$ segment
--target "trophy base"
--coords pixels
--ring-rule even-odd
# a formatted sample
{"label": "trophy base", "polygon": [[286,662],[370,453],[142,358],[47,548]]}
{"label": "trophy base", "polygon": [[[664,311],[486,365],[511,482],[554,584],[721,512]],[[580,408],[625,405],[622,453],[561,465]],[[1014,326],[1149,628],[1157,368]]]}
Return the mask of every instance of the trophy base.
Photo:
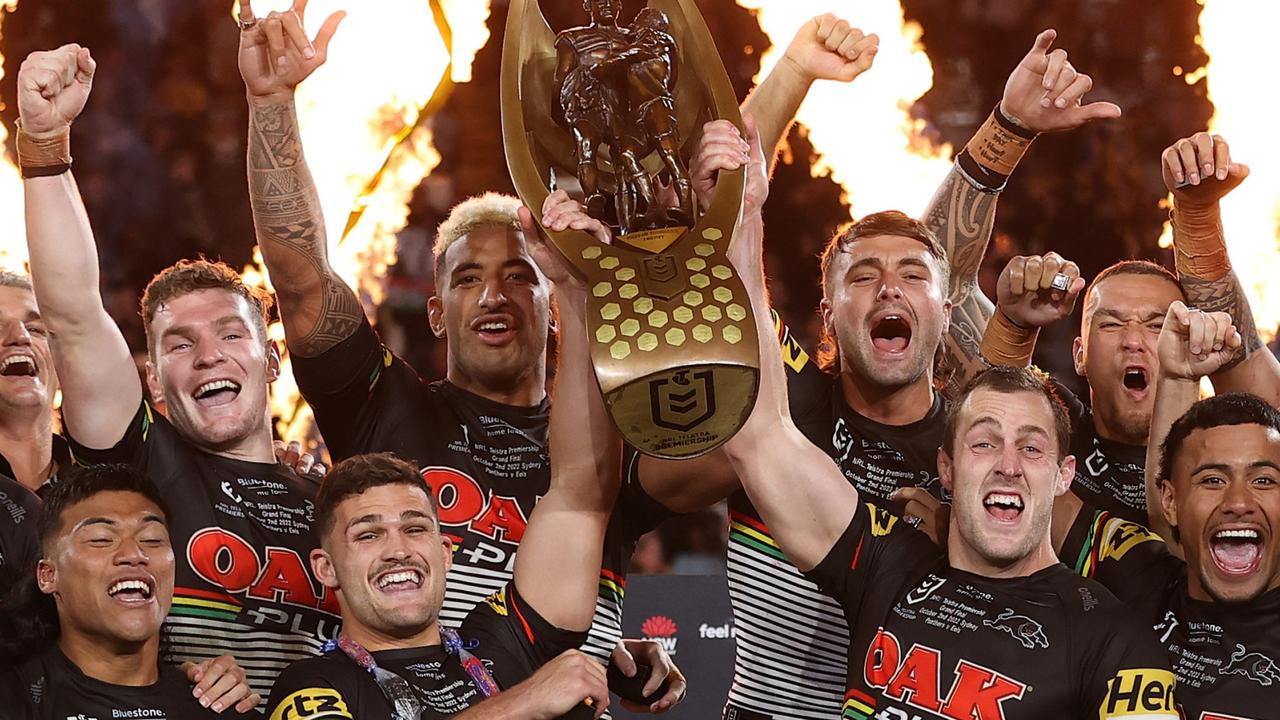
{"label": "trophy base", "polygon": [[615,424],[625,441],[645,454],[666,459],[687,459],[712,451],[729,439],[746,420],[754,405],[759,378],[759,369],[745,366],[718,364],[694,364],[657,372],[623,385],[605,396],[605,402]]}

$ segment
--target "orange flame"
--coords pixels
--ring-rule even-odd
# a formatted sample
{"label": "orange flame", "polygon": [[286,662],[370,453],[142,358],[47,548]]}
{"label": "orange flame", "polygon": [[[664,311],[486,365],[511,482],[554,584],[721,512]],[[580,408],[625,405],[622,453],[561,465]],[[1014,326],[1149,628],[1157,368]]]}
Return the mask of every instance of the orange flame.
{"label": "orange flame", "polygon": [[1257,80],[1261,50],[1272,43],[1271,31],[1280,21],[1280,7],[1273,3],[1241,3],[1230,0],[1202,0],[1197,41],[1211,58],[1204,68],[1186,75],[1187,83],[1194,83],[1201,74],[1207,77],[1209,99],[1215,104],[1208,130],[1221,135],[1228,141],[1233,159],[1250,166],[1251,176],[1222,200],[1222,221],[1233,266],[1251,304],[1256,324],[1264,339],[1271,340],[1280,324],[1280,187],[1280,154],[1276,152],[1272,102],[1268,93],[1259,91]]}
{"label": "orange flame", "polygon": [[828,11],[849,19],[864,32],[880,34],[880,48],[873,68],[852,83],[816,82],[797,114],[797,120],[807,128],[815,153],[812,170],[815,177],[829,171],[841,187],[855,217],[887,209],[901,209],[912,214],[921,212],[950,168],[951,146],[936,147],[921,135],[922,122],[913,120],[908,112],[915,101],[933,86],[932,65],[919,43],[922,30],[917,23],[905,21],[899,0],[866,0],[858,3],[854,15],[847,3],[834,0],[736,0],[740,6],[755,11],[759,25],[773,43],[762,59],[756,82],[761,81],[781,57],[796,31],[811,17]]}
{"label": "orange flame", "polygon": [[[442,100],[451,83],[469,79],[471,60],[487,40],[488,3],[475,0],[379,0],[372,2],[312,0],[307,7],[306,29],[312,37],[328,14],[342,8],[349,13],[330,45],[327,63],[297,89],[300,129],[327,223],[331,265],[360,296],[369,312],[382,300],[386,267],[395,259],[395,234],[405,225],[410,197],[420,182],[441,160],[432,145],[430,125],[424,122],[433,102]],[[272,392],[272,411],[280,420],[278,428],[285,440],[303,440],[311,430],[310,410],[301,402],[287,359]],[[244,271],[246,282],[270,287],[258,251],[253,264]],[[260,17],[272,10],[287,10],[292,0],[257,0],[253,9]],[[269,330],[273,338],[283,342],[283,328],[277,323]]]}
{"label": "orange flame", "polygon": [[[10,270],[25,272],[28,255],[26,243],[22,182],[18,168],[6,157],[0,154],[0,268]],[[19,0],[0,0],[0,27],[2,27],[5,14],[13,12]],[[0,147],[8,141],[8,129],[0,123]],[[0,54],[0,79],[5,75],[3,64],[4,58]]]}

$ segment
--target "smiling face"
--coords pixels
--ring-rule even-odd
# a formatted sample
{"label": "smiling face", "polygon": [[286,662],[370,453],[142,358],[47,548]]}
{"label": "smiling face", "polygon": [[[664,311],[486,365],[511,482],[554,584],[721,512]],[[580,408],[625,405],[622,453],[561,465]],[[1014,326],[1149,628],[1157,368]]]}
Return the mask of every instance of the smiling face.
{"label": "smiling face", "polygon": [[0,413],[28,411],[49,412],[58,386],[49,345],[49,339],[32,291],[21,287],[0,286]]}
{"label": "smiling face", "polygon": [[116,647],[132,646],[158,640],[159,629],[170,608],[174,578],[174,557],[162,510],[144,496],[132,491],[101,491],[63,510],[58,534],[47,543],[46,554],[36,570],[40,590],[55,597],[63,637],[69,642],[86,640]]}
{"label": "smiling face", "polygon": [[452,563],[452,543],[442,535],[425,483],[412,484],[395,483],[376,486],[342,500],[333,511],[333,526],[326,532],[321,550],[313,551],[312,562],[318,579],[335,590],[342,609],[344,629],[373,649],[387,641],[419,639],[433,630],[443,601],[446,575]]}
{"label": "smiling face", "polygon": [[449,381],[478,394],[489,392],[509,392],[527,384],[544,383],[546,362],[545,357],[550,318],[550,283],[536,270],[520,232],[500,225],[479,226],[448,246],[439,270],[437,295],[429,300],[429,317],[436,336],[448,338]]}
{"label": "smiling face", "polygon": [[1166,277],[1142,274],[1116,274],[1095,282],[1086,297],[1081,338],[1075,340],[1074,355],[1076,373],[1087,378],[1091,392],[1092,409],[1097,429],[1105,438],[1136,445],[1145,445],[1154,405],[1154,382],[1157,365],[1156,345],[1163,320],[1171,302],[1182,299],[1178,286]]}
{"label": "smiling face", "polygon": [[1257,423],[1199,428],[1187,435],[1171,465],[1171,480],[1161,483],[1161,505],[1177,530],[1189,570],[1189,588],[1192,598],[1222,602],[1244,602],[1280,585],[1280,546],[1276,543],[1280,525],[1280,432]]}
{"label": "smiling face", "polygon": [[969,394],[958,409],[951,456],[942,450],[939,455],[939,469],[942,482],[953,494],[949,553],[959,567],[988,574],[1027,575],[1023,562],[1037,551],[1049,548],[1049,530],[1054,499],[1066,491],[1075,472],[1074,457],[1060,458],[1053,411],[1044,395],[1027,391],[1007,392],[981,387]]}
{"label": "smiling face", "polygon": [[260,433],[269,432],[267,412],[268,385],[279,373],[279,357],[261,334],[255,308],[241,295],[224,289],[203,289],[177,296],[159,306],[151,323],[150,336],[155,339],[147,375],[153,396],[163,396],[171,422],[183,436],[204,449],[214,452],[232,452]]}
{"label": "smiling face", "polygon": [[938,261],[918,239],[893,235],[878,235],[858,239],[834,255],[825,281],[826,289],[822,312],[827,334],[836,338],[842,370],[883,388],[894,388],[929,379],[935,355],[949,324],[950,304],[946,297],[946,284]]}

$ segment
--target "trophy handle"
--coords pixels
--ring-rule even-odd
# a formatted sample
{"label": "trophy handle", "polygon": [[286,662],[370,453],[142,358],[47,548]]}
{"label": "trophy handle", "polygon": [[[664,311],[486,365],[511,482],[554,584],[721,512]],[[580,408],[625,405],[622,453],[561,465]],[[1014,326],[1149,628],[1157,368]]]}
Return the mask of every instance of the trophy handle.
{"label": "trophy handle", "polygon": [[[504,38],[501,87],[504,150],[514,186],[557,252],[588,287],[588,326],[595,375],[615,425],[628,443],[645,453],[668,458],[694,457],[716,448],[734,434],[750,414],[758,390],[759,362],[756,328],[747,293],[726,255],[740,216],[746,169],[721,173],[707,210],[691,228],[677,227],[623,234],[607,245],[581,230],[552,231],[541,225],[540,214],[555,167],[577,167],[567,133],[552,121],[550,77],[556,65],[555,36],[535,0],[511,0]],[[743,129],[737,101],[710,34],[693,0],[653,0],[652,6],[667,12],[681,55],[674,94],[687,99],[678,126],[693,128],[683,145],[694,143],[704,121],[724,117]]]}

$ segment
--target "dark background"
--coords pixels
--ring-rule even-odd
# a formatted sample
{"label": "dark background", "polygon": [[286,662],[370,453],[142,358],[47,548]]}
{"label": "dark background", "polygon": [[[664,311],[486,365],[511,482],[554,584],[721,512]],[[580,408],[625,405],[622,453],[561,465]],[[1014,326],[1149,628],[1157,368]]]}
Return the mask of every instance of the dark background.
{"label": "dark background", "polygon": [[[1169,264],[1156,242],[1165,213],[1157,205],[1165,194],[1158,171],[1159,153],[1173,140],[1205,128],[1212,111],[1203,80],[1190,85],[1171,68],[1199,68],[1207,59],[1195,42],[1199,5],[1193,0],[903,0],[907,18],[919,21],[935,74],[934,87],[912,108],[932,139],[960,149],[999,98],[1006,78],[1041,29],[1055,27],[1075,66],[1096,80],[1090,99],[1116,101],[1124,110],[1123,119],[1037,140],[1000,200],[996,232],[983,269],[984,288],[994,298],[994,279],[1009,256],[1055,249],[1080,264],[1087,277],[1120,258],[1145,257]],[[235,60],[238,34],[230,16],[230,0],[24,0],[3,21],[4,78],[0,82],[1,118],[12,132],[15,71],[26,53],[75,41],[91,48],[99,64],[92,101],[75,128],[76,173],[97,235],[105,301],[136,351],[144,349],[136,298],[152,274],[178,259],[203,254],[240,267],[251,261],[253,240],[244,169],[246,108]],[[390,291],[376,318],[385,337],[428,378],[444,374],[443,348],[426,329],[424,305],[433,288],[428,251],[437,224],[456,200],[487,190],[511,191],[500,144],[498,69],[507,2],[494,0],[489,25],[492,36],[473,64],[474,81],[456,86],[434,122],[435,144],[444,158],[413,198],[409,226],[400,234],[404,261],[391,270]],[[813,341],[819,296],[816,257],[836,227],[849,219],[838,185],[809,173],[810,148],[800,128],[790,135],[791,162],[778,165],[766,210],[768,264],[776,306],[801,337]],[[698,0],[740,97],[745,95],[768,43],[751,13],[728,0]],[[645,570],[702,569],[721,554],[723,516],[712,515],[647,539],[637,559]],[[1071,382],[1069,348],[1079,321],[1060,324],[1042,334],[1037,363]],[[578,0],[542,0],[553,26],[564,27],[583,18]],[[858,4],[831,2],[855,24]],[[624,17],[630,18],[641,2],[626,0]],[[855,110],[848,121],[856,135]]]}

